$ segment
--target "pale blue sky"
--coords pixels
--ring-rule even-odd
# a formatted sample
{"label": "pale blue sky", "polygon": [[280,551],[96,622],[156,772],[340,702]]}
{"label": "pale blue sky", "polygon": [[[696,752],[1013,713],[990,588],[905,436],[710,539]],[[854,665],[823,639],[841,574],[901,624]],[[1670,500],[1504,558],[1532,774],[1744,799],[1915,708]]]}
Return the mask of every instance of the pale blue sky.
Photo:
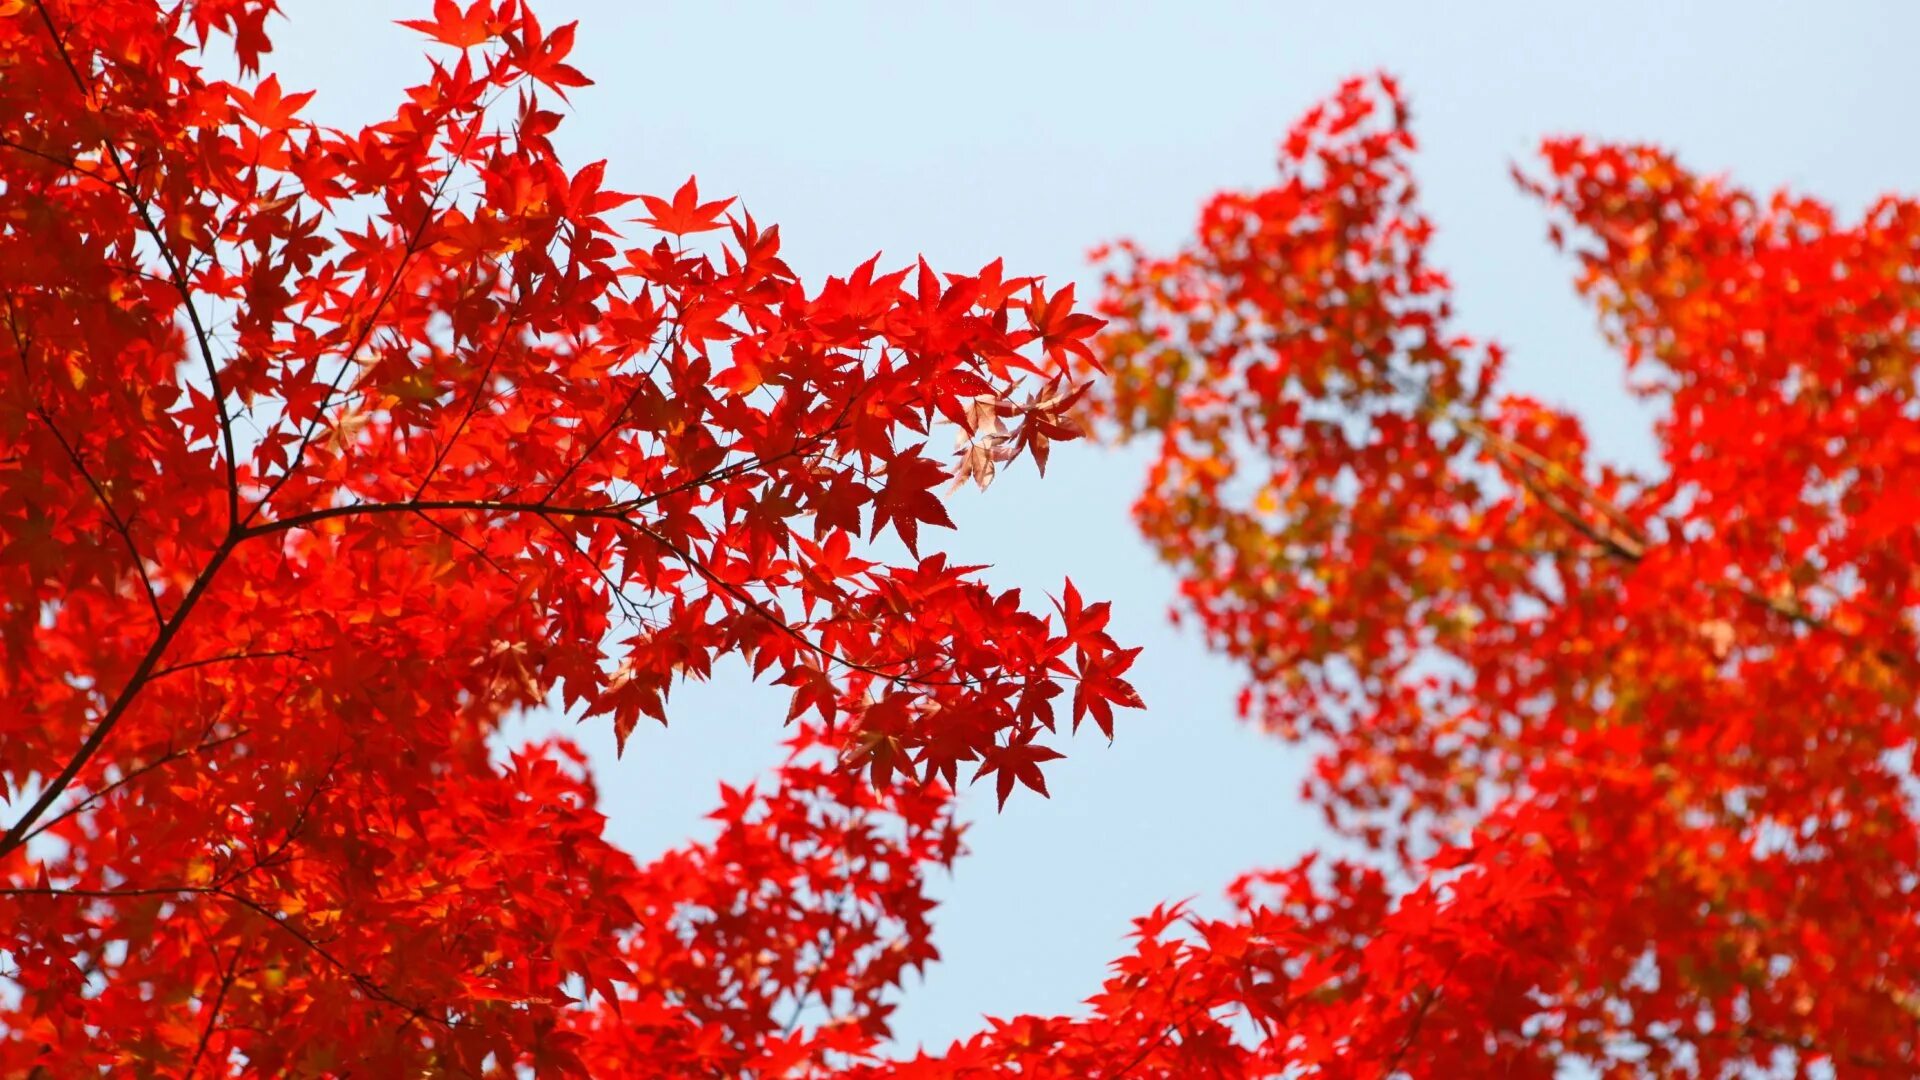
{"label": "pale blue sky", "polygon": [[[582,20],[574,63],[598,83],[577,93],[557,143],[573,165],[608,157],[610,188],[665,193],[696,172],[704,195],[740,194],[761,221],[780,223],[789,263],[812,283],[883,250],[899,266],[923,252],[937,268],[966,271],[1004,255],[1010,272],[1083,279],[1087,247],[1122,233],[1164,250],[1187,233],[1199,201],[1216,188],[1264,183],[1285,126],[1344,76],[1384,68],[1400,74],[1413,100],[1425,201],[1439,228],[1435,257],[1456,279],[1460,329],[1507,343],[1515,388],[1578,408],[1606,452],[1644,461],[1647,415],[1621,392],[1620,371],[1569,288],[1571,267],[1547,248],[1541,215],[1506,176],[1543,134],[1569,132],[1667,143],[1694,166],[1764,188],[1791,183],[1854,211],[1885,189],[1920,190],[1913,110],[1920,99],[1920,5],[1644,2],[1415,4],[995,3],[671,4],[535,0],[545,23]],[[942,886],[937,942],[948,957],[907,993],[895,1027],[903,1042],[937,1045],[976,1028],[980,1014],[1070,1010],[1096,987],[1135,915],[1161,900],[1213,895],[1239,869],[1288,861],[1325,841],[1317,816],[1296,800],[1301,755],[1239,727],[1232,718],[1235,673],[1165,622],[1172,581],[1139,544],[1127,515],[1141,459],[1082,446],[1062,447],[1044,484],[1022,463],[987,494],[954,497],[958,536],[939,536],[962,561],[995,563],[990,580],[1040,596],[1070,572],[1085,594],[1115,600],[1114,635],[1147,647],[1135,670],[1150,711],[1123,717],[1114,746],[1082,735],[1051,777],[1054,800],[1017,799],[997,817],[985,789],[969,795],[972,853]],[[643,858],[700,832],[718,779],[742,781],[775,761],[785,693],[752,687],[738,670],[674,695],[671,730],[641,729],[616,763],[610,734],[598,723],[573,731],[591,751],[616,839]],[[419,75],[423,40],[387,20],[426,14],[430,1],[282,0],[294,19],[272,61],[288,90],[320,88],[311,116],[340,125],[368,121]]]}

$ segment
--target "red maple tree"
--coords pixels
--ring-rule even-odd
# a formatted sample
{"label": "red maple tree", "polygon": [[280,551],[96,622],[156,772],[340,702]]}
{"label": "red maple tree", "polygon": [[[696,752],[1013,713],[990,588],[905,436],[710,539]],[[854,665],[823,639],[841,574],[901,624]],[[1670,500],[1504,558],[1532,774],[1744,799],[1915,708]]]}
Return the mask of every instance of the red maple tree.
{"label": "red maple tree", "polygon": [[[1212,200],[1191,246],[1165,259],[1122,246],[1096,320],[1031,278],[862,267],[810,290],[780,261],[778,231],[696,189],[631,199],[555,159],[551,99],[587,80],[566,63],[574,28],[545,28],[519,0],[436,1],[433,66],[390,119],[349,133],[301,120],[307,98],[260,74],[270,0],[0,1],[0,636],[0,769],[10,797],[0,843],[0,1074],[882,1076],[1551,1076],[1571,1059],[1617,1074],[1732,1075],[1747,1067],[1904,1074],[1920,1054],[1913,757],[1920,411],[1914,404],[1920,205],[1889,199],[1849,226],[1810,200],[1757,199],[1648,148],[1549,142],[1536,190],[1581,260],[1581,285],[1664,416],[1662,473],[1639,477],[1592,460],[1572,415],[1499,392],[1499,353],[1456,334],[1405,159],[1413,144],[1392,82],[1352,83],[1295,127],[1273,189]],[[1079,434],[1075,413],[1160,450],[1137,510],[1144,533],[1182,574],[1181,612],[1248,670],[1247,715],[1323,750],[1309,795],[1376,857],[1247,875],[1221,918],[1159,909],[1082,1016],[1001,1020],[938,1055],[888,1059],[887,1016],[904,973],[932,960],[925,877],[960,851],[951,791],[967,777],[1043,792],[1052,732],[1138,705],[1102,605],[1067,586],[1037,609],[922,547],[949,520],[936,490]],[[486,741],[506,714],[554,699],[625,734],[725,655],[792,689],[790,760],[762,787],[722,790],[717,836],[641,866],[606,842],[580,753],[557,740],[493,761]],[[209,78],[195,48],[219,35],[240,61],[237,82]],[[927,448],[942,420],[961,432],[954,463]],[[912,557],[887,566],[883,530]]]}
{"label": "red maple tree", "polygon": [[1500,389],[1501,351],[1453,329],[1447,280],[1424,256],[1433,229],[1416,203],[1406,107],[1393,80],[1353,81],[1302,119],[1284,142],[1275,186],[1211,199],[1189,246],[1163,258],[1124,244],[1110,252],[1101,352],[1114,371],[1098,402],[1110,429],[1158,448],[1135,513],[1145,536],[1181,575],[1179,613],[1246,669],[1245,716],[1320,751],[1305,794],[1376,858],[1250,874],[1232,887],[1233,918],[1148,921],[1092,1021],[1043,1031],[1090,1074],[1111,1075],[1113,1044],[1143,1047],[1128,1075],[1555,1076],[1572,1060],[1607,1076],[1911,1075],[1920,1070],[1920,882],[1915,763],[1920,533],[1920,202],[1887,197],[1850,224],[1810,198],[1755,196],[1647,146],[1547,140],[1541,173],[1518,178],[1542,202],[1637,390],[1660,404],[1658,472],[1639,475],[1594,458],[1575,415]]}
{"label": "red maple tree", "polygon": [[[270,1],[0,3],[0,341],[1,766],[10,802],[0,847],[0,947],[7,963],[0,1075],[193,1074],[511,1075],[616,1059],[666,1074],[768,1075],[867,1045],[885,1029],[886,990],[931,955],[921,877],[958,851],[948,792],[965,774],[1044,792],[1050,733],[1137,702],[1122,676],[1129,660],[1067,586],[1058,619],[923,547],[923,526],[951,526],[937,494],[953,467],[925,444],[938,421],[960,425],[974,476],[1073,433],[1065,373],[1099,323],[1030,277],[863,266],[810,290],[781,262],[779,232],[695,188],[636,200],[602,187],[603,163],[563,169],[549,140],[561,117],[545,103],[587,80],[566,63],[575,27],[546,27],[517,0],[449,3],[408,24],[436,41],[436,58],[390,119],[345,132],[301,120],[308,98],[259,73]],[[766,792],[727,795],[719,838],[642,867],[607,843],[578,751],[553,742],[493,763],[486,741],[506,713],[554,699],[625,734],[723,655],[792,690],[793,758]],[[239,82],[209,78],[196,48],[219,35],[238,59]],[[892,532],[913,558],[885,566],[859,540]],[[628,247],[615,212],[631,203],[642,239]]]}

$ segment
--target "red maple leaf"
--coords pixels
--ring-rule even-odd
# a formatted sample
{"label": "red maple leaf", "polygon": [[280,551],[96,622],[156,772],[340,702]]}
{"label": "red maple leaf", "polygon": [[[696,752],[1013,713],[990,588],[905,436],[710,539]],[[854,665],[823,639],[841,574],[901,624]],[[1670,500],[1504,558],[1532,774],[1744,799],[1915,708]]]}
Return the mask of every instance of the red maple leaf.
{"label": "red maple leaf", "polygon": [[397,20],[399,25],[418,30],[443,43],[463,50],[483,44],[499,34],[505,28],[495,20],[491,0],[475,0],[463,13],[455,0],[435,0],[434,17],[430,20],[415,19]]}
{"label": "red maple leaf", "polygon": [[671,202],[649,195],[639,196],[651,215],[635,220],[673,235],[683,235],[724,228],[721,216],[735,200],[731,198],[705,203],[699,202],[696,178],[691,177],[677,190]]}
{"label": "red maple leaf", "polygon": [[919,522],[950,528],[954,526],[942,502],[931,490],[948,480],[948,473],[941,465],[920,455],[925,443],[907,448],[888,463],[884,488],[874,497],[875,508],[869,536],[877,536],[884,524],[890,521],[910,552],[918,557],[917,543]]}
{"label": "red maple leaf", "polygon": [[1024,740],[1017,740],[1009,745],[998,747],[987,751],[973,779],[977,781],[989,773],[996,774],[995,785],[998,805],[1003,808],[1017,781],[1045,797],[1050,797],[1040,767],[1041,763],[1063,757],[1060,753],[1042,745]]}

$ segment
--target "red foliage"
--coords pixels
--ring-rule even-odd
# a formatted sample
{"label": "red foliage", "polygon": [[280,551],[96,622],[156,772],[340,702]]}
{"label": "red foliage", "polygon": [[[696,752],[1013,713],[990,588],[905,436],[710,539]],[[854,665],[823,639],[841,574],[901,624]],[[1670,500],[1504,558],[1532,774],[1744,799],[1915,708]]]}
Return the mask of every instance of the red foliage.
{"label": "red foliage", "polygon": [[[0,947],[5,956],[0,1073],[490,1074],[632,1060],[728,1075],[799,1067],[874,1044],[901,974],[930,960],[923,869],[957,853],[949,790],[964,768],[1043,791],[1054,699],[1071,683],[1094,702],[1132,704],[1124,653],[1104,632],[1067,628],[928,551],[921,525],[951,526],[934,489],[956,471],[923,451],[936,420],[963,425],[998,462],[1072,434],[1055,415],[1067,363],[1096,324],[1030,278],[864,267],[808,290],[781,261],[778,232],[687,185],[670,198],[641,197],[647,240],[625,248],[602,164],[563,169],[541,95],[587,82],[566,60],[574,28],[545,28],[518,0],[438,3],[424,30],[439,54],[390,120],[343,132],[301,120],[307,98],[257,74],[269,1],[0,3],[0,279],[7,305],[0,369],[0,771],[13,798],[0,848]],[[506,713],[554,699],[626,736],[644,715],[665,722],[668,691],[728,655],[792,690],[797,755],[765,797],[728,796],[719,839],[642,868],[607,843],[576,753],[562,742],[491,763],[486,741]],[[207,77],[192,45],[224,34],[248,73],[239,85]],[[904,566],[855,555],[863,520],[915,552]]]}
{"label": "red foliage", "polygon": [[[1160,451],[1135,512],[1146,536],[1182,575],[1180,611],[1248,671],[1243,711],[1269,729],[1320,748],[1307,795],[1397,872],[1395,879],[1350,866],[1251,876],[1235,888],[1241,914],[1224,925],[1194,920],[1184,962],[1221,988],[1199,1008],[1251,1018],[1265,1036],[1222,1051],[1215,1031],[1163,1021],[1164,1074],[1551,1075],[1572,1059],[1611,1075],[1751,1075],[1748,1069],[1909,1075],[1920,1061],[1920,874],[1914,765],[1920,454],[1915,323],[1920,314],[1920,203],[1887,198],[1847,225],[1818,203],[1782,195],[1766,200],[1691,173],[1657,148],[1549,140],[1541,177],[1520,180],[1545,203],[1581,266],[1579,282],[1644,393],[1660,403],[1661,472],[1640,476],[1595,461],[1572,414],[1499,391],[1500,353],[1451,330],[1447,281],[1423,255],[1432,229],[1415,204],[1406,111],[1392,80],[1354,81],[1300,122],[1284,145],[1275,187],[1211,200],[1192,245],[1165,259],[1123,244],[1109,272],[1102,352],[1114,375],[1098,407],[1119,436],[1152,439]],[[1158,953],[1145,951],[1120,970],[1145,985]],[[1271,971],[1263,998],[1230,973]],[[1247,939],[1273,950],[1278,966],[1246,956]]]}
{"label": "red foliage", "polygon": [[[1657,476],[1596,463],[1573,416],[1499,391],[1499,353],[1456,334],[1405,159],[1413,144],[1392,82],[1350,83],[1287,138],[1275,187],[1210,201],[1191,246],[1165,259],[1123,245],[1096,320],[1034,279],[864,266],[809,291],[780,260],[778,231],[697,190],[633,199],[557,162],[542,98],[588,82],[567,63],[573,27],[544,28],[519,0],[440,1],[420,20],[438,58],[391,118],[350,133],[301,120],[308,97],[260,75],[270,0],[0,0],[0,719],[0,771],[11,797],[0,848],[0,1074],[134,1075],[1211,1076],[1553,1075],[1570,1059],[1619,1075],[1832,1069],[1903,1074],[1920,1055],[1913,757],[1920,445],[1915,376],[1920,204],[1888,199],[1849,226],[1810,200],[1759,200],[1647,148],[1550,141],[1536,192],[1581,260],[1580,284],[1664,416]],[[1058,698],[1072,685],[1070,728],[1139,705],[1104,605],[1066,585],[1049,613],[920,547],[951,521],[936,490],[1077,437],[1081,417],[1160,447],[1137,516],[1182,579],[1181,612],[1248,670],[1247,715],[1322,752],[1308,795],[1373,857],[1247,875],[1221,918],[1157,909],[1081,1017],[1004,1019],[941,1054],[889,1061],[886,1022],[903,975],[933,960],[925,879],[959,854],[951,791],[965,777],[1044,793]],[[578,751],[554,741],[493,762],[486,741],[508,713],[555,699],[625,735],[728,655],[793,691],[791,757],[764,790],[722,790],[717,836],[641,866],[607,843]],[[209,80],[193,46],[230,41],[242,82]],[[955,464],[925,453],[937,421],[961,430]],[[871,541],[890,528],[913,558],[893,566]]]}

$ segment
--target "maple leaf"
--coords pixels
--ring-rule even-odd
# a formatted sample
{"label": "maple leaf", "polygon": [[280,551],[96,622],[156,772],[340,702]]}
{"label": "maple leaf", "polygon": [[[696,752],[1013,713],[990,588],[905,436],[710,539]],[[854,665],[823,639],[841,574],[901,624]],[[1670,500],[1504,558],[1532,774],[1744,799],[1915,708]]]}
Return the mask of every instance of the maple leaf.
{"label": "maple leaf", "polygon": [[829,676],[817,668],[798,664],[783,674],[775,683],[795,686],[785,722],[791,724],[810,710],[817,712],[823,722],[831,725],[837,717],[839,699],[838,690]]}
{"label": "maple leaf", "polygon": [[978,394],[968,400],[961,416],[963,428],[956,435],[956,452],[959,460],[953,468],[951,490],[971,480],[984,492],[993,480],[999,462],[1008,460],[1018,451],[1002,420],[1002,412],[1011,410],[995,394]]}
{"label": "maple leaf", "polygon": [[1049,297],[1040,285],[1033,286],[1026,304],[1028,318],[1047,355],[1057,361],[1071,355],[1097,368],[1102,364],[1087,341],[1106,323],[1102,318],[1073,311],[1075,285],[1069,283]]}
{"label": "maple leaf", "polygon": [[520,69],[539,82],[553,88],[565,100],[565,88],[593,85],[591,81],[576,69],[562,61],[572,51],[578,23],[568,23],[555,28],[551,34],[544,34],[531,9],[523,7],[519,29],[504,34],[509,46],[509,54]]}
{"label": "maple leaf", "polygon": [[1144,708],[1144,703],[1130,683],[1119,677],[1133,665],[1141,649],[1137,648],[1094,653],[1083,648],[1077,657],[1079,678],[1075,686],[1073,701],[1073,725],[1075,729],[1084,717],[1090,714],[1101,731],[1110,741],[1113,736],[1113,705],[1129,708]]}
{"label": "maple leaf", "polygon": [[607,714],[613,717],[617,755],[623,753],[626,740],[636,726],[640,714],[650,716],[664,727],[668,722],[665,710],[665,681],[656,675],[638,670],[630,661],[624,663],[609,682],[607,687],[588,707],[588,714]]}
{"label": "maple leaf", "polygon": [[671,202],[649,195],[639,196],[651,215],[636,221],[677,236],[720,229],[726,226],[720,217],[735,200],[731,198],[705,203],[699,202],[696,178],[690,177],[674,194]]}
{"label": "maple leaf", "polygon": [[825,488],[815,496],[812,507],[815,516],[816,536],[831,530],[842,530],[856,535],[862,531],[861,506],[875,499],[872,490],[847,472],[835,472]]}
{"label": "maple leaf", "polygon": [[1010,453],[1017,453],[1022,449],[1030,450],[1040,475],[1045,476],[1052,441],[1066,441],[1079,438],[1084,434],[1079,425],[1067,414],[1092,386],[1092,382],[1083,382],[1068,391],[1059,391],[1055,385],[1050,385],[1044,393],[1036,391],[1018,410],[1024,419],[1011,438]]}
{"label": "maple leaf", "polygon": [[887,465],[884,486],[875,496],[870,536],[877,536],[886,523],[890,522],[910,552],[917,557],[918,526],[922,522],[947,528],[954,526],[944,506],[931,489],[948,479],[947,473],[936,463],[920,455],[924,443],[902,449]]}
{"label": "maple leaf", "polygon": [[291,124],[299,110],[314,97],[314,90],[283,96],[277,76],[269,74],[249,92],[234,86],[228,91],[239,104],[242,115],[265,130],[283,130]]}
{"label": "maple leaf", "polygon": [[996,774],[995,785],[998,806],[1003,808],[1017,781],[1045,797],[1050,797],[1040,767],[1042,763],[1062,757],[1060,753],[1042,745],[1028,741],[1016,741],[1004,746],[998,746],[985,752],[973,779],[974,783],[989,773]]}
{"label": "maple leaf", "polygon": [[1104,630],[1111,618],[1111,603],[1105,601],[1087,605],[1069,577],[1064,583],[1061,598],[1053,602],[1062,619],[1064,631],[1063,638],[1064,645],[1097,651],[1107,639]]}
{"label": "maple leaf", "polygon": [[957,450],[959,460],[950,472],[951,480],[946,490],[953,491],[971,479],[981,491],[986,490],[993,480],[997,468],[996,459],[997,447],[990,443],[980,442],[963,438]]}
{"label": "maple leaf", "polygon": [[430,20],[413,19],[397,20],[398,25],[417,30],[442,43],[464,50],[483,44],[497,36],[505,28],[495,21],[491,0],[476,0],[463,12],[454,0],[434,0],[434,17]]}

